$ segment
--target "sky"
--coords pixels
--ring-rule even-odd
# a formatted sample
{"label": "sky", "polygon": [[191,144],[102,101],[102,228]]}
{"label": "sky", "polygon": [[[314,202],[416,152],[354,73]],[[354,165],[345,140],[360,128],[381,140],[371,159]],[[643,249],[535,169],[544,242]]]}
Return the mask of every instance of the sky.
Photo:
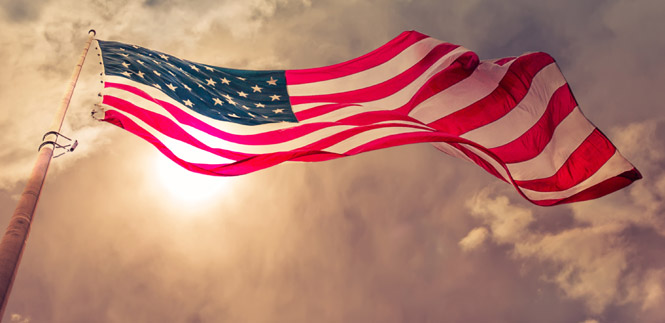
{"label": "sky", "polygon": [[147,1],[1,0],[0,5],[0,141],[0,223],[7,224],[37,155],[37,148],[54,115],[91,27],[99,38],[140,45],[197,62],[240,69],[288,69],[318,67],[345,61],[373,50],[408,29],[473,49],[483,60],[533,51],[544,51],[556,58],[584,113],[642,173],[643,179],[620,191],[596,200],[552,207],[538,207],[524,200],[513,188],[471,163],[445,155],[427,143],[397,147],[326,162],[284,164],[241,177],[219,178],[186,173],[150,145],[111,125],[89,117],[101,89],[99,60],[94,50],[88,55],[61,133],[80,142],[77,150],[53,160],[3,322],[388,322],[662,322],[665,318],[665,124],[662,95],[665,82],[664,2],[660,0],[554,1],[510,0],[345,0]]}

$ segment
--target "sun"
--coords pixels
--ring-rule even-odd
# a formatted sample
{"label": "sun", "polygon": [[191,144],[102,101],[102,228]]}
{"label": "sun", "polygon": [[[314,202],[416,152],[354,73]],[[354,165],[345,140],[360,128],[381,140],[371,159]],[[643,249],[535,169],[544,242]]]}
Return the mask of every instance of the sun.
{"label": "sun", "polygon": [[203,175],[189,171],[183,168],[164,156],[160,155],[156,155],[154,164],[156,173],[162,188],[168,192],[172,198],[181,202],[195,203],[205,201],[212,198],[217,198],[228,190],[234,178]]}

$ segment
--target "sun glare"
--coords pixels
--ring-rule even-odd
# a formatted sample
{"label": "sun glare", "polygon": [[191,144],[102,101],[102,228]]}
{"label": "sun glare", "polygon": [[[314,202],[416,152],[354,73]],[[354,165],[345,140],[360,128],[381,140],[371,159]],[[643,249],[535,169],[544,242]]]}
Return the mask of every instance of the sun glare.
{"label": "sun glare", "polygon": [[168,191],[173,198],[185,202],[201,202],[213,198],[217,198],[226,191],[234,178],[203,175],[186,170],[164,156],[157,155],[155,162],[156,166],[155,169],[164,190]]}

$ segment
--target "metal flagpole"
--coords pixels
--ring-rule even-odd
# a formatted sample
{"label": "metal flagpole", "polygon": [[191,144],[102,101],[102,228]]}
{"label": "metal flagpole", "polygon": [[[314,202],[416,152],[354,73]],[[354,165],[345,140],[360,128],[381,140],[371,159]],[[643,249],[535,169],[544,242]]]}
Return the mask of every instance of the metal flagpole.
{"label": "metal flagpole", "polygon": [[[34,213],[53,153],[54,149],[68,147],[60,145],[56,142],[59,136],[63,136],[59,134],[68,107],[88,50],[96,34],[95,30],[90,30],[88,39],[71,77],[69,85],[62,99],[60,107],[54,119],[39,148],[38,158],[34,166],[24,190],[20,197],[18,204],[11,218],[5,233],[0,242],[0,298],[1,296],[0,321],[3,318],[8,299],[29,233]],[[75,145],[70,150],[74,149]]]}

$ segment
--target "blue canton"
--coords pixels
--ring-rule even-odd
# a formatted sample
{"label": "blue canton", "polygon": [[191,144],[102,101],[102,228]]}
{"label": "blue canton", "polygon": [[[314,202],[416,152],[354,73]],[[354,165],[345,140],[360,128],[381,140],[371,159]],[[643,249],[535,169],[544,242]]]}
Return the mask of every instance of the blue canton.
{"label": "blue canton", "polygon": [[284,71],[258,71],[231,69],[190,62],[170,55],[136,46],[115,42],[97,40],[101,49],[105,74],[125,77],[137,82],[157,88],[170,97],[196,112],[215,119],[248,125],[254,125],[279,122],[298,122],[289,103]]}

